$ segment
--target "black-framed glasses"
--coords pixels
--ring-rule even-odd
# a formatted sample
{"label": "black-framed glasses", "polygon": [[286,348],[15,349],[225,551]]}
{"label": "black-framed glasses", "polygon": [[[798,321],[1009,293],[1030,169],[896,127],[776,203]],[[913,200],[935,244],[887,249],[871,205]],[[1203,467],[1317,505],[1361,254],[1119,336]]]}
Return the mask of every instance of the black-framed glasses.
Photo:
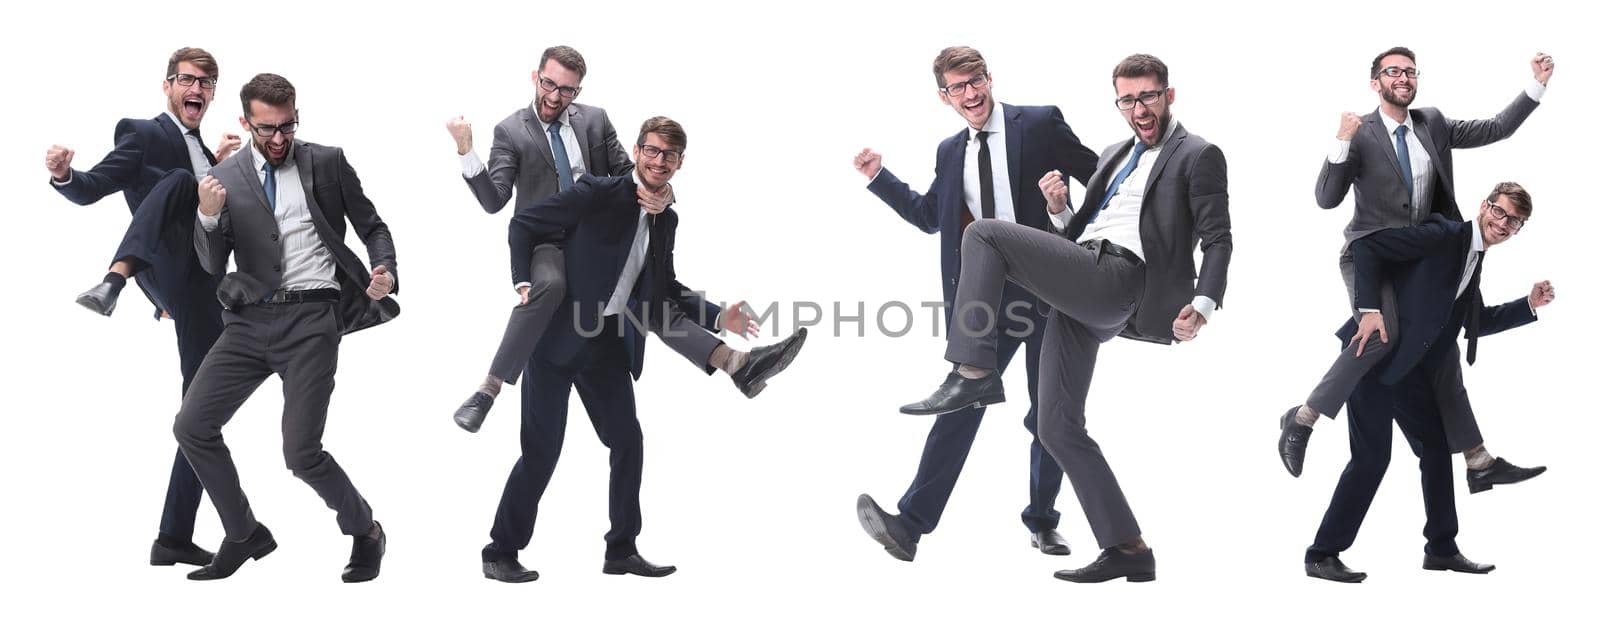
{"label": "black-framed glasses", "polygon": [[256,125],[247,121],[247,123],[257,137],[264,141],[269,140],[277,134],[281,133],[286,137],[294,135],[297,130],[298,122],[296,118],[285,123],[277,125]]}
{"label": "black-framed glasses", "polygon": [[1131,110],[1135,108],[1136,104],[1142,104],[1147,107],[1152,107],[1161,100],[1167,89],[1166,87],[1158,90],[1152,90],[1139,93],[1137,96],[1124,96],[1115,100],[1116,107],[1120,110],[1125,111]]}
{"label": "black-framed glasses", "polygon": [[646,159],[653,159],[659,157],[665,162],[669,164],[677,163],[681,158],[683,153],[679,150],[665,149],[647,144],[643,144],[638,146],[642,156]]}
{"label": "black-framed glasses", "polygon": [[1513,232],[1519,232],[1522,227],[1526,224],[1527,218],[1514,215],[1505,209],[1494,203],[1490,202],[1488,206],[1490,210],[1490,214],[1493,219],[1504,221],[1509,230]]}
{"label": "black-framed glasses", "polygon": [[1420,73],[1415,67],[1405,68],[1397,66],[1389,66],[1382,69],[1381,73],[1385,76],[1392,78],[1398,78],[1403,75],[1408,78],[1415,79],[1419,77]]}
{"label": "black-framed glasses", "polygon": [[555,82],[540,75],[538,78],[538,84],[545,92],[558,92],[561,97],[571,99],[576,97],[581,90],[581,87],[560,86]]}
{"label": "black-framed glasses", "polygon": [[184,87],[192,87],[197,81],[202,90],[210,91],[215,89],[216,85],[216,79],[209,77],[198,77],[193,75],[182,73],[167,76],[168,81],[174,82],[178,85]]}
{"label": "black-framed glasses", "polygon": [[952,97],[960,97],[964,95],[968,88],[976,90],[980,90],[987,86],[989,82],[989,78],[986,72],[966,81],[946,85],[945,87],[940,88],[941,92]]}

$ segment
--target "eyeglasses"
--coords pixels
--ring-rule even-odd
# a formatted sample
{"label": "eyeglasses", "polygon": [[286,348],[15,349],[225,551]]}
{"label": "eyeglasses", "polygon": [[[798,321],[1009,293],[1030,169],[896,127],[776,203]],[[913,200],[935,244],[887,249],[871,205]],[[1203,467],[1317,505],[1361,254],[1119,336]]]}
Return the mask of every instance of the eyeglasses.
{"label": "eyeglasses", "polygon": [[258,126],[252,123],[247,123],[257,137],[263,141],[269,140],[276,134],[281,133],[286,137],[294,135],[297,129],[299,120],[295,119],[279,125],[264,125]]}
{"label": "eyeglasses", "polygon": [[1527,218],[1513,215],[1505,209],[1493,203],[1488,203],[1491,217],[1497,220],[1503,220],[1510,231],[1514,233],[1519,231],[1526,224]]}
{"label": "eyeglasses", "polygon": [[216,86],[216,79],[208,77],[197,77],[193,75],[180,73],[166,77],[168,81],[176,82],[177,85],[184,87],[191,87],[198,81],[202,90],[214,90]]}
{"label": "eyeglasses", "polygon": [[980,90],[987,86],[989,79],[988,75],[985,73],[966,81],[950,84],[940,88],[941,92],[952,97],[960,97],[964,95],[969,87],[975,90]]}
{"label": "eyeglasses", "polygon": [[1407,68],[1402,68],[1398,66],[1390,66],[1382,69],[1381,73],[1385,76],[1392,78],[1397,78],[1403,75],[1414,80],[1420,76],[1420,72],[1415,67]]}
{"label": "eyeglasses", "polygon": [[1125,111],[1134,109],[1137,103],[1145,105],[1147,108],[1152,107],[1161,100],[1166,91],[1166,87],[1161,89],[1142,92],[1135,96],[1127,96],[1121,97],[1115,100],[1116,107],[1120,110]]}
{"label": "eyeglasses", "polygon": [[659,157],[666,163],[671,164],[677,163],[682,158],[682,151],[678,150],[664,149],[649,144],[637,145],[643,157],[647,159],[653,159]]}
{"label": "eyeglasses", "polygon": [[582,88],[580,87],[558,86],[558,84],[551,80],[541,76],[538,77],[538,84],[545,92],[558,92],[561,97],[569,99],[575,98]]}

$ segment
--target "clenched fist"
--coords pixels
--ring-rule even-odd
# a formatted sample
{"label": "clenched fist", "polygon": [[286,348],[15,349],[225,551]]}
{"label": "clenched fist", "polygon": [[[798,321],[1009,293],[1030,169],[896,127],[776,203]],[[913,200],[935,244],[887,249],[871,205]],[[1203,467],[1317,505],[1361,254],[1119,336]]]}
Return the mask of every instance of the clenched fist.
{"label": "clenched fist", "polygon": [[446,121],[446,128],[456,143],[459,155],[465,155],[472,151],[473,145],[473,140],[471,124],[459,115]]}
{"label": "clenched fist", "polygon": [[1553,287],[1550,281],[1546,280],[1535,284],[1530,292],[1529,299],[1530,306],[1535,309],[1545,306],[1552,302],[1556,296]]}
{"label": "clenched fist", "polygon": [[241,137],[235,133],[225,133],[217,145],[218,147],[215,153],[215,157],[219,163],[225,160],[241,147],[242,143]]}
{"label": "clenched fist", "polygon": [[1336,137],[1340,140],[1349,141],[1353,139],[1356,133],[1362,124],[1362,120],[1360,116],[1351,112],[1343,112],[1341,116],[1339,129]]}
{"label": "clenched fist", "polygon": [[53,179],[59,182],[65,181],[70,173],[71,162],[75,153],[72,149],[58,145],[52,145],[47,151],[45,164]]}
{"label": "clenched fist", "polygon": [[1047,203],[1047,210],[1052,214],[1058,214],[1065,210],[1069,191],[1068,187],[1059,170],[1051,170],[1042,177],[1038,185]]}
{"label": "clenched fist", "polygon": [[1542,85],[1547,85],[1549,79],[1552,74],[1555,65],[1553,59],[1550,55],[1540,52],[1538,52],[1530,63],[1535,80]]}
{"label": "clenched fist", "polygon": [[870,180],[876,177],[881,168],[882,155],[869,148],[865,148],[854,158],[854,167]]}
{"label": "clenched fist", "polygon": [[394,284],[393,276],[389,274],[385,266],[379,265],[372,270],[371,280],[368,287],[365,292],[367,296],[373,300],[380,300],[390,293]]}
{"label": "clenched fist", "polygon": [[197,191],[199,199],[199,211],[206,216],[217,216],[225,203],[226,191],[218,179],[212,176],[208,175],[199,182]]}

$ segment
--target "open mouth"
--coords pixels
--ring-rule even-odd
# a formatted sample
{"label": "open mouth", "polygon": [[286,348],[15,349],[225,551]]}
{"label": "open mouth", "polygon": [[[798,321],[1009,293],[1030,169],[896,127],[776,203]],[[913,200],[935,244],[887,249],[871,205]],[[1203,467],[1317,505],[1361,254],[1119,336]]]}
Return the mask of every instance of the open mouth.
{"label": "open mouth", "polygon": [[1141,134],[1152,134],[1157,130],[1158,120],[1153,116],[1147,118],[1134,120],[1134,125]]}
{"label": "open mouth", "polygon": [[204,102],[198,97],[189,97],[184,99],[183,104],[183,111],[186,117],[196,118],[200,117],[204,108]]}
{"label": "open mouth", "polygon": [[981,112],[987,100],[981,98],[971,103],[964,104],[963,107],[967,112],[977,113]]}

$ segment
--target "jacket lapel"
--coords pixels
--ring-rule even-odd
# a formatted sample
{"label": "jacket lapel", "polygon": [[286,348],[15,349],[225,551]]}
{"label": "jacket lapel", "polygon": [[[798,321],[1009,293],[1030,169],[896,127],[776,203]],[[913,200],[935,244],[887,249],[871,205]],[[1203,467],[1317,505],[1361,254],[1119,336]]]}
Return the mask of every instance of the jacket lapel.
{"label": "jacket lapel", "polygon": [[193,165],[189,159],[188,147],[183,137],[183,133],[167,114],[158,114],[155,119],[158,125],[162,129],[170,147],[173,151],[174,159],[182,164],[183,169],[193,173]]}
{"label": "jacket lapel", "polygon": [[1381,109],[1370,114],[1364,119],[1361,131],[1369,134],[1373,140],[1386,147],[1382,152],[1387,158],[1397,178],[1401,179],[1403,184],[1404,171],[1399,162],[1394,138],[1387,134],[1385,125],[1382,119]]}
{"label": "jacket lapel", "polygon": [[[1429,158],[1430,163],[1435,165],[1432,169],[1436,178],[1440,180],[1444,189],[1449,189],[1450,183],[1445,177],[1445,171],[1439,166],[1441,162],[1433,140],[1425,122],[1420,116],[1413,114],[1414,132]],[[1434,199],[1441,196],[1440,190],[1435,190]]]}
{"label": "jacket lapel", "polygon": [[596,170],[590,160],[591,152],[589,142],[589,135],[587,131],[587,122],[586,117],[581,115],[581,110],[575,103],[569,105],[567,110],[569,123],[573,130],[574,134],[577,138],[580,151],[580,159],[587,172],[595,172]]}
{"label": "jacket lapel", "polygon": [[1020,129],[1021,109],[1001,103],[1004,120],[1004,130],[1006,141],[1007,164],[1013,212],[1020,221],[1020,169],[1023,135]]}
{"label": "jacket lapel", "polygon": [[537,117],[535,109],[536,104],[532,104],[522,112],[522,120],[529,137],[535,148],[535,154],[553,170],[554,164],[550,145],[545,132]]}
{"label": "jacket lapel", "polygon": [[231,160],[245,184],[252,194],[258,206],[270,216],[274,216],[272,206],[266,197],[262,182],[257,173],[258,166],[254,162],[255,152],[247,146],[241,149],[242,153],[241,158]]}
{"label": "jacket lapel", "polygon": [[1150,197],[1150,190],[1158,180],[1164,168],[1178,150],[1188,135],[1182,124],[1178,123],[1171,136],[1161,148],[1156,161],[1153,165],[1145,183],[1144,197],[1147,201]]}

